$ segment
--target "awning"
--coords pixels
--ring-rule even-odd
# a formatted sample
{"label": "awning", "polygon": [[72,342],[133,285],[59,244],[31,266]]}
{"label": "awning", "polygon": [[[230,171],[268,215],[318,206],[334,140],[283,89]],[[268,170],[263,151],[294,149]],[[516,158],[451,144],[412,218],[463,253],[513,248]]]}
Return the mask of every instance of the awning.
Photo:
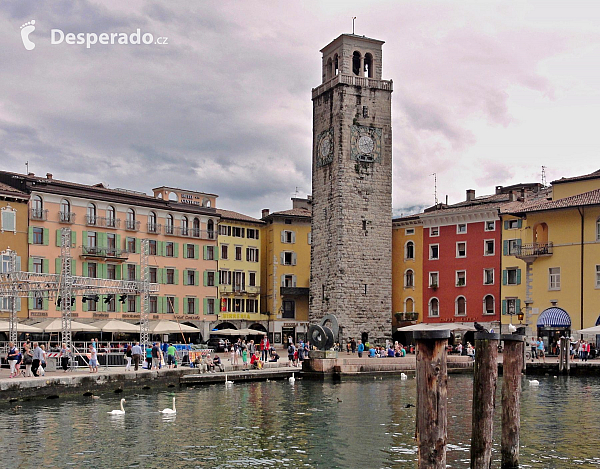
{"label": "awning", "polygon": [[557,307],[550,307],[543,311],[538,318],[537,323],[537,328],[571,328],[571,320],[569,315],[564,309]]}
{"label": "awning", "polygon": [[[17,325],[17,331],[18,333],[25,332],[44,332],[40,328],[33,326],[32,326],[19,323]],[[0,332],[9,332],[9,322],[7,321],[0,321]]]}
{"label": "awning", "polygon": [[164,320],[157,321],[149,321],[149,332],[153,334],[164,334],[184,332],[189,333],[194,333],[201,332],[198,328],[192,327],[185,324],[178,323],[174,321]]}
{"label": "awning", "polygon": [[455,323],[449,322],[447,323],[420,323],[398,328],[396,332],[424,331],[433,330],[467,331],[474,331],[476,330],[473,323]]}
{"label": "awning", "polygon": [[595,327],[591,327],[577,331],[578,334],[589,334],[591,335],[596,334],[600,334],[600,326],[593,326]]}
{"label": "awning", "polygon": [[[62,332],[62,318],[57,318],[55,319],[49,319],[33,325],[39,328],[46,332]],[[71,321],[71,328],[72,332],[79,332],[83,331],[88,332],[95,332],[100,330],[98,328],[90,324],[82,323],[75,321]]]}
{"label": "awning", "polygon": [[98,321],[91,324],[104,332],[122,332],[133,333],[140,332],[140,326],[129,323],[124,321],[113,319]]}
{"label": "awning", "polygon": [[600,326],[600,315],[597,319],[596,324],[595,322],[595,326]]}

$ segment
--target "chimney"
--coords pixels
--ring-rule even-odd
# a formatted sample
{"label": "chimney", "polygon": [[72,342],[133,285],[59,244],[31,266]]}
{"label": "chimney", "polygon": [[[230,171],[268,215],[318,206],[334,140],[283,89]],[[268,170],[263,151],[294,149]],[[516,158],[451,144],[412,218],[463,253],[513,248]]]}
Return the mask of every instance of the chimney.
{"label": "chimney", "polygon": [[509,194],[509,201],[512,202],[516,201],[517,200],[517,196],[516,191],[510,191]]}
{"label": "chimney", "polygon": [[36,175],[32,172],[29,172],[27,175],[28,176],[33,177]]}
{"label": "chimney", "polygon": [[503,186],[496,186],[495,191],[496,194],[501,194],[502,192]]}
{"label": "chimney", "polygon": [[269,216],[269,209],[262,209],[262,218],[265,218]]}
{"label": "chimney", "polygon": [[467,190],[466,191],[466,201],[471,201],[475,199],[475,190],[473,189],[469,189]]}
{"label": "chimney", "polygon": [[52,180],[53,175],[51,174],[53,173],[46,173],[46,178],[50,180]]}

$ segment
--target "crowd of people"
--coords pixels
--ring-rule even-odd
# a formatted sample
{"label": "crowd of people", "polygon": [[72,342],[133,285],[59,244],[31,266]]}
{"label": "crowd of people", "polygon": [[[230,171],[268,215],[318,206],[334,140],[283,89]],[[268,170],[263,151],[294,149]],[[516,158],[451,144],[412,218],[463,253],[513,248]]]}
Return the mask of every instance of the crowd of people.
{"label": "crowd of people", "polygon": [[[37,377],[45,375],[46,361],[47,356],[44,343],[40,345],[38,342],[31,343],[28,339],[23,345],[22,349],[18,350],[13,342],[8,342],[9,350],[7,356],[10,369],[10,378],[15,378],[19,376],[26,377]],[[25,370],[21,371],[21,366],[25,366]]]}
{"label": "crowd of people", "polygon": [[[347,354],[357,354],[358,358],[362,358],[365,353],[368,358],[400,357],[405,357],[407,353],[407,350],[405,346],[397,341],[393,342],[387,341],[385,346],[376,346],[367,341],[364,344],[360,338],[357,342],[354,338],[350,337],[346,344],[346,350]],[[412,353],[415,349],[411,346],[409,350]]]}

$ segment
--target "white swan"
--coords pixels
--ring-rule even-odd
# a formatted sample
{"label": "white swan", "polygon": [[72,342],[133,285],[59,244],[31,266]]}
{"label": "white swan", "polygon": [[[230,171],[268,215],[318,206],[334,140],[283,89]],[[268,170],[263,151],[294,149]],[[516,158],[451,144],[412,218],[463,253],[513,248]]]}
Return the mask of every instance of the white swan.
{"label": "white swan", "polygon": [[401,372],[401,376],[400,374],[401,380],[405,380],[407,379],[407,375],[405,373]]}
{"label": "white swan", "polygon": [[165,414],[175,414],[176,412],[175,401],[175,397],[173,397],[173,408],[166,408],[158,412]]}
{"label": "white swan", "polygon": [[291,377],[289,377],[289,382],[293,384],[295,381],[294,374],[293,372]]}
{"label": "white swan", "polygon": [[539,381],[534,379],[535,380],[529,380],[529,385],[532,386],[539,386]]}
{"label": "white swan", "polygon": [[225,376],[225,386],[230,387],[228,386],[232,386],[234,382],[232,381],[228,381],[228,378],[226,374]]}
{"label": "white swan", "polygon": [[125,411],[123,407],[123,403],[127,401],[123,398],[122,398],[120,402],[120,410],[113,410],[109,412],[108,413],[108,414],[117,415],[124,415],[125,413]]}

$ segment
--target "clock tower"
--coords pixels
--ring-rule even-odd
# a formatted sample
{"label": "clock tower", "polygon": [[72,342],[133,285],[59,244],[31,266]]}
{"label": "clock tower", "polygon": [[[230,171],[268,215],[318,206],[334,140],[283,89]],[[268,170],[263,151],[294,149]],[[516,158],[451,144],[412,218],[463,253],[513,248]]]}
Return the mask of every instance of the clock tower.
{"label": "clock tower", "polygon": [[391,337],[391,260],[392,212],[391,203],[392,177],[391,80],[382,80],[382,41],[351,34],[343,34],[322,49],[322,84],[312,90],[313,116],[311,274],[309,315],[311,323],[317,323],[327,314],[335,314],[341,328],[340,341],[351,337],[377,343]]}

